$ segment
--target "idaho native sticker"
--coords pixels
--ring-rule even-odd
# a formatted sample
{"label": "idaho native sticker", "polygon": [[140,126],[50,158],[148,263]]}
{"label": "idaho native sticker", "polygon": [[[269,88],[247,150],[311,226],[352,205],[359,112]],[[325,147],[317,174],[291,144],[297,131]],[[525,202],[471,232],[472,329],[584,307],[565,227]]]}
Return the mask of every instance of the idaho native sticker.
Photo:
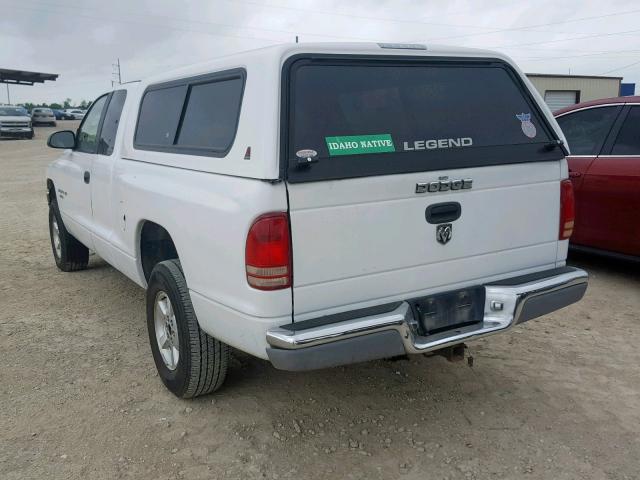
{"label": "idaho native sticker", "polygon": [[522,113],[520,114],[516,114],[516,116],[521,122],[521,128],[525,136],[529,138],[533,138],[536,136],[537,132],[535,125],[531,121],[531,113]]}
{"label": "idaho native sticker", "polygon": [[390,152],[395,152],[395,148],[391,134],[378,134],[376,135],[340,136],[324,137],[326,142],[330,156],[347,155],[364,154]]}

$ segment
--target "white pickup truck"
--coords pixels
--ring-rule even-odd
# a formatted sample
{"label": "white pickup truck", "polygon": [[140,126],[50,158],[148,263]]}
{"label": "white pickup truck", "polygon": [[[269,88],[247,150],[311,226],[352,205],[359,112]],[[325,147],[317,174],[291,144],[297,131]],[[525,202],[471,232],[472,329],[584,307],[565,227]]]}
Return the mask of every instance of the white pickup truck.
{"label": "white pickup truck", "polygon": [[187,398],[215,391],[225,379],[230,346],[264,359],[283,370],[307,370],[408,354],[433,352],[502,331],[580,300],[587,287],[587,273],[564,264],[575,215],[563,134],[539,95],[511,60],[498,52],[404,44],[284,44],[239,54],[171,72],[100,96],[91,106],[77,132],[63,131],[51,135],[48,146],[66,149],[48,168],[47,180],[51,241],[56,264],[63,272],[87,268],[90,249],[147,291],[147,320],[152,353],[162,382],[177,396]]}

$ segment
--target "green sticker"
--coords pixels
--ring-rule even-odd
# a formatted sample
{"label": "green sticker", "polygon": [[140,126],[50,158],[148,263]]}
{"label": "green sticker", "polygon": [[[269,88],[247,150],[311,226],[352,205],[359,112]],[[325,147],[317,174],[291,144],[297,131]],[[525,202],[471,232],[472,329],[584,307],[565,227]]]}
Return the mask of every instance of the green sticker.
{"label": "green sticker", "polygon": [[330,156],[364,154],[390,152],[395,152],[393,140],[390,134],[379,134],[375,135],[343,136],[325,137],[326,142]]}

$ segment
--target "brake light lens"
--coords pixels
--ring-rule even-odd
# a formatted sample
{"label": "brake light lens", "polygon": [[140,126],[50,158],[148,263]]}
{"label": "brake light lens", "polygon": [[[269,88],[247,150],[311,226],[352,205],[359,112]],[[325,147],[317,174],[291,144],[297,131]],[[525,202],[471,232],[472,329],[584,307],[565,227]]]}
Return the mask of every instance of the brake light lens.
{"label": "brake light lens", "polygon": [[251,287],[261,290],[276,290],[291,287],[291,258],[289,222],[287,214],[283,212],[262,215],[255,220],[248,233],[246,243],[245,257],[247,281]]}
{"label": "brake light lens", "polygon": [[565,240],[570,238],[573,232],[575,217],[575,203],[573,187],[570,179],[561,180],[560,190],[561,188],[560,203],[560,215],[559,236],[559,240]]}

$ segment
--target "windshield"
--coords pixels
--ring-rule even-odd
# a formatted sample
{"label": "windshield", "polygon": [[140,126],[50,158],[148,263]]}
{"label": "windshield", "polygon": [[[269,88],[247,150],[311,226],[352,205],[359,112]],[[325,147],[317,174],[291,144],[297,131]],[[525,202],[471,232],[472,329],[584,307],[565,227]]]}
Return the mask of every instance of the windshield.
{"label": "windshield", "polygon": [[27,111],[23,108],[17,107],[0,107],[0,116],[28,116],[28,115]]}
{"label": "windshield", "polygon": [[[437,62],[327,61],[299,60],[291,68],[291,80],[288,158],[294,177],[304,180],[339,178],[513,163],[561,158],[562,152],[557,148],[550,159],[545,146],[553,142],[549,128],[526,90],[507,66],[499,62],[483,61]],[[304,169],[298,168],[297,157],[312,151],[317,162]]]}

